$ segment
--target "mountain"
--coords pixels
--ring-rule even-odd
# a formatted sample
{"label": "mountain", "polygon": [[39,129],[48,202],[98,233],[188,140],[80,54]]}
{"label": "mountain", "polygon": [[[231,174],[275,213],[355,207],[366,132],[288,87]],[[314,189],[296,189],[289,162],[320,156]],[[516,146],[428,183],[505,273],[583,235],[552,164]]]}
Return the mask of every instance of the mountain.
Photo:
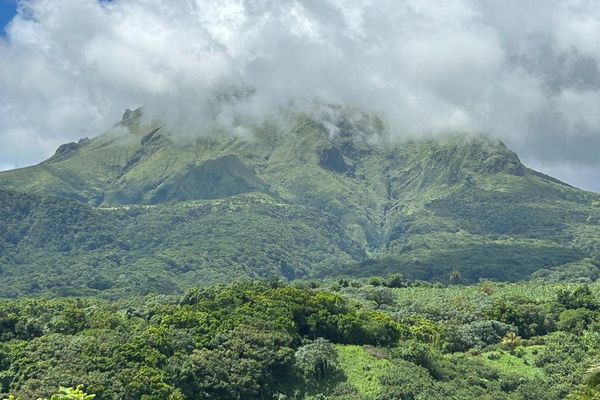
{"label": "mountain", "polygon": [[141,110],[127,111],[120,122],[99,137],[62,145],[51,158],[35,166],[0,173],[0,246],[0,282],[11,289],[6,296],[36,293],[85,294],[157,291],[171,294],[191,285],[225,281],[238,277],[278,277],[287,279],[382,275],[400,271],[410,278],[447,281],[451,271],[458,272],[463,283],[485,278],[512,281],[528,278],[536,270],[600,262],[600,195],[583,191],[525,167],[514,152],[493,137],[458,134],[415,140],[392,140],[378,117],[352,109],[336,108],[328,117],[297,113],[278,122],[248,124],[238,135],[216,129],[197,135],[175,135],[161,125],[147,122]]}

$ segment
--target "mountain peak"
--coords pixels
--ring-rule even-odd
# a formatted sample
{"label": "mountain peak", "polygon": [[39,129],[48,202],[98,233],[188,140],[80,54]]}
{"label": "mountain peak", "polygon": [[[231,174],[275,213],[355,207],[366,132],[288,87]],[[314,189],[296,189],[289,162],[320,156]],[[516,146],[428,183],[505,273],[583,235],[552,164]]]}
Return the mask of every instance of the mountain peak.
{"label": "mountain peak", "polygon": [[141,108],[126,110],[120,124],[136,135],[126,135],[119,129],[111,130],[91,140],[87,138],[60,146],[55,154],[34,174],[15,171],[0,174],[0,182],[14,188],[30,184],[36,192],[56,194],[78,199],[93,205],[144,204],[225,196],[256,190],[272,190],[288,201],[312,204],[312,192],[327,197],[329,206],[339,202],[339,196],[355,197],[357,192],[369,186],[376,203],[399,197],[408,190],[433,188],[437,185],[457,185],[466,180],[485,180],[487,175],[502,174],[525,177],[527,170],[516,155],[500,141],[489,136],[457,134],[435,138],[395,141],[388,136],[381,120],[372,114],[339,107],[322,107],[312,114],[300,114],[291,119],[292,125],[256,125],[248,128],[253,134],[241,137],[231,134],[210,134],[190,140],[171,133],[165,128],[147,126],[139,123],[143,113]]}
{"label": "mountain peak", "polygon": [[82,147],[89,143],[90,139],[87,137],[83,138],[79,138],[78,142],[71,142],[60,145],[53,156],[45,162],[54,162],[58,161],[63,160],[68,157],[73,155]]}
{"label": "mountain peak", "polygon": [[139,119],[143,114],[142,108],[140,107],[133,110],[127,108],[124,113],[121,120],[121,123],[126,123],[130,121],[135,119]]}
{"label": "mountain peak", "polygon": [[[408,140],[393,140],[377,118],[367,113],[354,114],[346,109],[315,115],[295,114],[288,124],[256,124],[247,126],[248,135],[210,133],[192,139],[178,136],[167,129],[139,123],[142,111],[138,109],[125,112],[121,125],[97,137],[63,145],[51,159],[39,165],[0,173],[0,188],[67,198],[89,205],[65,205],[62,214],[76,210],[102,227],[105,219],[119,227],[124,217],[132,227],[123,238],[118,227],[108,233],[113,243],[132,241],[123,246],[144,255],[148,247],[159,254],[150,261],[184,285],[188,276],[205,278],[208,266],[218,259],[223,270],[241,268],[249,277],[275,273],[285,277],[332,276],[347,273],[348,263],[357,265],[356,274],[400,272],[414,278],[443,280],[459,265],[464,278],[473,281],[482,278],[517,280],[542,267],[555,266],[597,254],[600,218],[592,205],[600,201],[595,195],[569,187],[524,167],[518,156],[498,140],[488,136],[459,134]],[[118,246],[119,259],[127,260],[129,251]],[[68,232],[63,242],[70,243],[76,232]],[[171,239],[161,239],[166,231],[174,231]],[[93,236],[85,246],[97,247]],[[189,247],[171,246],[185,240]],[[109,257],[98,264],[118,262]],[[282,245],[264,247],[266,243],[278,243]],[[49,216],[49,229],[56,225]],[[289,257],[292,248],[298,258]],[[178,261],[169,261],[172,254]]]}

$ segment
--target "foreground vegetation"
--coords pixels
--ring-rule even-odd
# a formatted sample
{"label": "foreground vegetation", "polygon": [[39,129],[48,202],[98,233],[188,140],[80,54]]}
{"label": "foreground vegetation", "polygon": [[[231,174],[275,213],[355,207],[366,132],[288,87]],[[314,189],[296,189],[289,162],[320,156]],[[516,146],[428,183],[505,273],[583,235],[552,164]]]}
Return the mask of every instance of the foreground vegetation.
{"label": "foreground vegetation", "polygon": [[87,298],[27,299],[0,302],[0,398],[49,399],[113,399],[403,399],[591,399],[599,395],[600,369],[596,361],[600,350],[600,285],[536,283],[502,284],[483,282],[474,286],[409,285],[399,274],[383,279],[377,277],[366,282],[341,280],[320,289],[316,283],[245,282],[188,291],[184,296],[149,295],[142,298],[114,301]]}

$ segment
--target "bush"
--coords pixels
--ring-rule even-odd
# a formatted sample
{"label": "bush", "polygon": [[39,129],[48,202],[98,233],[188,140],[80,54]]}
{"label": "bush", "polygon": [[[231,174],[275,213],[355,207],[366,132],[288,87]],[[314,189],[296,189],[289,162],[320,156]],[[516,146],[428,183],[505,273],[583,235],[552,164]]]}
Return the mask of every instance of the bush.
{"label": "bush", "polygon": [[338,359],[337,352],[334,345],[330,342],[322,338],[317,338],[316,340],[308,342],[296,350],[295,355],[295,365],[303,374],[307,378],[315,378],[319,380],[323,379],[331,372],[338,368]]}

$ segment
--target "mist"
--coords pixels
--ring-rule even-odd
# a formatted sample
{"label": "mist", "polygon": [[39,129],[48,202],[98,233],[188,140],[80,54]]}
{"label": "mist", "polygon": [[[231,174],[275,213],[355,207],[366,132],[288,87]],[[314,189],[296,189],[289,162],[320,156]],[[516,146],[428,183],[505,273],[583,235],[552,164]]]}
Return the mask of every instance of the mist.
{"label": "mist", "polygon": [[523,1],[460,0],[438,1],[252,0],[191,0],[174,2],[165,0],[34,0],[19,2],[19,13],[6,28],[6,38],[0,38],[0,168],[18,167],[38,162],[52,154],[60,143],[99,134],[119,120],[125,109],[144,106],[145,113],[166,123],[172,131],[184,134],[203,134],[214,121],[234,125],[237,120],[270,118],[290,106],[303,110],[316,103],[341,104],[377,113],[385,122],[392,137],[399,138],[445,133],[451,131],[484,132],[500,138],[520,154],[526,163],[586,189],[600,191],[600,68],[600,3],[593,1]]}

